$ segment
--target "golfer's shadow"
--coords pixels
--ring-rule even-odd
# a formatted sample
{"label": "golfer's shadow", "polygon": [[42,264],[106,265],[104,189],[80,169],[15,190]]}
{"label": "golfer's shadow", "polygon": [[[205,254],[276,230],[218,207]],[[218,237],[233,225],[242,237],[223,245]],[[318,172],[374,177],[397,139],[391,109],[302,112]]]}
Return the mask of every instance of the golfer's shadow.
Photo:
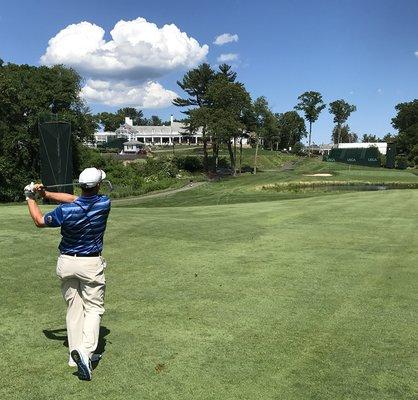
{"label": "golfer's shadow", "polygon": [[[67,332],[65,328],[50,330],[44,329],[43,332],[46,338],[53,340],[62,341],[64,346],[68,348],[68,341]],[[103,355],[104,354],[107,341],[106,336],[110,334],[110,330],[104,326],[101,326],[100,328],[98,344],[95,354]],[[94,370],[96,368],[100,360],[100,358],[95,361],[91,363]]]}

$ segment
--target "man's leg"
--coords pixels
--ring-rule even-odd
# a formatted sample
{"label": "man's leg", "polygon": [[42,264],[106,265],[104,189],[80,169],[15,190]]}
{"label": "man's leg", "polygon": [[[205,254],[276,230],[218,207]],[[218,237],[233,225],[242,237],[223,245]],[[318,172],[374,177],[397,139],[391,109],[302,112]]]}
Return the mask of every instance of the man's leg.
{"label": "man's leg", "polygon": [[94,279],[89,282],[80,282],[80,291],[84,307],[84,320],[82,340],[81,348],[88,356],[90,358],[96,349],[98,344],[100,327],[101,317],[105,310],[104,307],[105,283],[104,270],[105,264],[104,260],[99,261],[99,269],[94,269]]}
{"label": "man's leg", "polygon": [[79,347],[82,343],[83,336],[84,314],[83,302],[81,297],[79,280],[75,278],[61,280],[61,288],[62,294],[67,304],[66,322],[68,339],[69,351]]}

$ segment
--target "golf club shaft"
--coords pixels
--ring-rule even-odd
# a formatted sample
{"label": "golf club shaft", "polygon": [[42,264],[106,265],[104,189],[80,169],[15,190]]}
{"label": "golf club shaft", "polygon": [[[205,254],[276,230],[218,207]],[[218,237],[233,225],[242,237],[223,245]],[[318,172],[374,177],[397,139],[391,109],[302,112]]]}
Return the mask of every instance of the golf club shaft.
{"label": "golf club shaft", "polygon": [[[57,188],[62,187],[76,186],[79,185],[79,182],[72,182],[74,183],[59,184],[44,186],[45,189]],[[101,182],[106,183],[107,183],[111,191],[112,189],[113,191],[113,187],[110,181],[108,180],[104,180]]]}
{"label": "golf club shaft", "polygon": [[76,183],[59,184],[44,186],[45,189],[55,188],[62,187],[75,186],[79,184],[78,182],[74,182]]}

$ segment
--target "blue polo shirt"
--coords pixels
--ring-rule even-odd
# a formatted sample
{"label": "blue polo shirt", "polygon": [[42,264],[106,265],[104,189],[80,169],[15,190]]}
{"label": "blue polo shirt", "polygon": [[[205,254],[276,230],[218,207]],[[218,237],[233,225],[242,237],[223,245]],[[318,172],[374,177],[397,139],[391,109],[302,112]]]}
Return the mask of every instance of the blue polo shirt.
{"label": "blue polo shirt", "polygon": [[61,231],[62,239],[59,246],[60,253],[76,253],[82,255],[86,255],[101,252],[103,247],[103,240],[108,216],[111,206],[110,200],[107,196],[102,195],[84,196],[79,197],[72,203],[63,204],[45,215],[44,220],[47,227],[61,227]]}

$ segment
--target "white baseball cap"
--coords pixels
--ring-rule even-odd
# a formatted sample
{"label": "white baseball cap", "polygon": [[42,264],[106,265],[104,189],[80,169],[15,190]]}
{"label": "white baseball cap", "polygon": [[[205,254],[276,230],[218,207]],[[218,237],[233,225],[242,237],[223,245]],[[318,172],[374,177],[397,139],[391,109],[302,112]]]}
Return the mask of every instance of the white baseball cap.
{"label": "white baseball cap", "polygon": [[93,167],[91,168],[87,168],[82,171],[79,176],[79,183],[81,187],[88,188],[93,188],[99,184],[102,180],[106,178],[106,175],[104,171]]}

